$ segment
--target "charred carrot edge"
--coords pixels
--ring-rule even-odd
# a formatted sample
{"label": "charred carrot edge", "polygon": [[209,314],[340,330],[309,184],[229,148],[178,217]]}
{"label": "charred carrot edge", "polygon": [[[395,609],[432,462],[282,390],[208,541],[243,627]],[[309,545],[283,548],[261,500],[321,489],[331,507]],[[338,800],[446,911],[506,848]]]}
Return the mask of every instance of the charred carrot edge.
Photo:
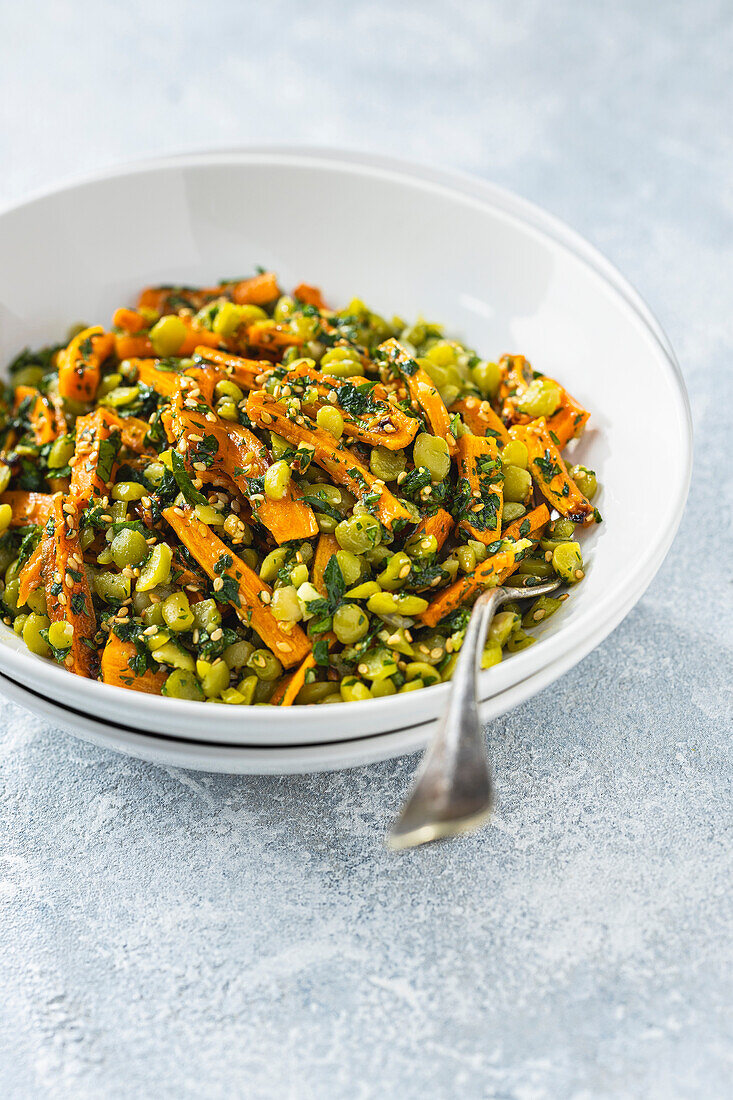
{"label": "charred carrot edge", "polygon": [[130,667],[130,662],[137,654],[134,643],[120,640],[114,633],[110,632],[101,657],[101,678],[104,683],[133,690],[138,692],[160,696],[168,674],[163,671],[146,670],[142,675],[134,673]]}
{"label": "charred carrot edge", "polygon": [[80,402],[88,402],[94,400],[100,380],[102,363],[112,352],[115,342],[113,334],[107,333],[99,326],[93,326],[78,333],[58,355],[58,369],[59,391],[61,397]]}
{"label": "charred carrot edge", "polygon": [[91,413],[77,419],[76,426],[76,443],[71,478],[71,493],[84,502],[93,496],[106,496],[113,479],[117,464],[117,446],[109,439],[115,429],[106,409],[99,407]]}
{"label": "charred carrot edge", "polygon": [[305,283],[301,283],[293,289],[293,297],[298,300],[312,306],[320,310],[327,310],[328,308],[324,300],[321,290],[317,287]]}
{"label": "charred carrot edge", "polygon": [[31,556],[25,563],[18,574],[19,585],[18,600],[18,606],[25,605],[32,591],[44,585],[47,566],[51,550],[51,538],[45,534]]}
{"label": "charred carrot edge", "polygon": [[[263,444],[247,429],[240,425],[224,421],[215,415],[209,406],[207,414],[185,408],[183,392],[179,389],[173,400],[169,414],[161,418],[171,445],[177,446],[181,439],[187,440],[191,435],[214,438],[217,445],[215,455],[208,456],[209,472],[221,473],[230,478],[239,493],[250,501],[256,518],[268,529],[279,544],[294,539],[308,539],[318,534],[318,524],[312,509],[299,498],[299,491],[290,483],[283,499],[276,501],[265,498],[255,503],[245,475],[235,471],[254,468],[253,475],[262,476],[270,464]],[[198,443],[192,442],[180,456],[194,476],[204,472],[196,469]],[[196,397],[196,403],[206,404],[202,397]]]}
{"label": "charred carrot edge", "polygon": [[390,529],[395,519],[409,519],[409,513],[383,484],[378,481],[360,461],[329,433],[318,428],[309,421],[301,425],[289,419],[283,406],[267,393],[260,391],[250,393],[246,408],[249,418],[263,427],[276,426],[275,430],[287,440],[297,446],[304,443],[314,448],[314,461],[329,473],[333,480],[345,486],[360,499],[377,491],[380,495],[375,504],[376,513],[383,524]]}
{"label": "charred carrot edge", "polygon": [[404,381],[413,402],[424,412],[429,428],[433,434],[446,440],[451,456],[456,452],[456,440],[452,432],[451,417],[437,389],[427,373],[422,369],[404,347],[393,337],[378,346],[383,358],[397,368]]}
{"label": "charred carrot edge", "polygon": [[[487,587],[502,584],[514,571],[519,563],[512,549],[500,551],[489,557],[477,567],[473,574],[464,576],[442,591],[419,617],[426,625],[433,627],[451,612]],[[503,536],[517,541],[524,537],[536,541],[549,520],[549,509],[543,504],[524,517],[509,526]]]}
{"label": "charred carrot edge", "polygon": [[416,534],[420,534],[431,535],[435,537],[438,543],[437,550],[440,551],[453,528],[454,522],[452,516],[444,509],[440,508],[433,516],[425,517],[420,521],[416,530]]}
{"label": "charred carrot edge", "polygon": [[266,369],[271,369],[272,365],[269,361],[248,359],[217,348],[211,348],[201,344],[194,349],[194,354],[207,361],[220,367],[224,373],[222,377],[229,377],[244,389],[253,389],[257,384],[257,380]]}
{"label": "charred carrot edge", "polygon": [[289,624],[289,629],[275,618],[269,606],[272,590],[203,523],[197,519],[192,508],[170,507],[163,512],[164,517],[204,571],[214,583],[216,593],[221,594],[227,579],[234,583],[237,592],[220,596],[232,605],[240,620],[255,631],[287,669],[302,661],[312,649],[307,637],[297,624]]}
{"label": "charred carrot edge", "polygon": [[53,506],[53,495],[49,494],[19,490],[7,490],[0,499],[4,503],[10,504],[12,510],[11,527],[31,525],[43,525],[47,522]]}
{"label": "charred carrot edge", "polygon": [[[494,461],[497,470],[500,470],[496,441],[489,437],[483,438],[468,434],[458,439],[458,463],[460,476],[466,479],[473,494],[479,494],[473,507],[481,511],[491,507],[492,501],[488,502],[482,499],[482,483],[489,475],[479,470],[479,463],[482,458],[488,458]],[[493,511],[494,521],[491,527],[484,529],[478,528],[467,519],[462,519],[460,525],[471,537],[487,545],[500,536],[503,501],[502,480],[489,484],[489,493],[495,498]]]}
{"label": "charred carrot edge", "polygon": [[506,427],[488,401],[471,395],[459,399],[450,406],[450,413],[460,413],[464,423],[472,434],[483,437],[491,436],[497,439],[503,444],[509,440],[509,435]]}
{"label": "charred carrot edge", "polygon": [[18,385],[15,390],[15,409],[17,410],[26,398],[33,398],[29,414],[29,420],[32,427],[35,440],[40,446],[57,438],[57,425],[54,412],[42,395],[32,386]]}
{"label": "charred carrot edge", "polygon": [[510,430],[510,437],[524,443],[527,448],[532,474],[541,492],[552,506],[562,515],[577,523],[588,525],[594,521],[594,508],[568,474],[566,465],[559,450],[550,437],[544,417],[525,425],[515,425]]}
{"label": "charred carrot edge", "polygon": [[65,621],[71,624],[74,632],[70,651],[65,663],[70,671],[83,677],[92,678],[96,675],[96,654],[88,644],[95,634],[97,628],[91,593],[84,568],[82,551],[79,540],[79,512],[81,504],[71,498],[64,500],[59,493],[54,499],[52,516],[53,526],[51,560],[46,572],[46,588],[47,614],[52,622]]}
{"label": "charred carrot edge", "polygon": [[304,660],[299,667],[280,683],[270,700],[271,704],[283,706],[292,706],[299,692],[304,685],[307,671],[315,666],[316,662],[311,652]]}
{"label": "charred carrot edge", "polygon": [[[380,400],[374,396],[377,384],[366,379],[356,378],[334,381],[328,376],[302,363],[287,372],[283,378],[283,383],[315,391],[319,399],[302,405],[309,414],[325,406],[339,408],[343,417],[345,434],[374,446],[383,446],[392,450],[401,450],[412,442],[420,426],[419,422],[385,400]],[[355,416],[338,400],[343,386],[357,386],[364,383],[374,387],[373,398],[381,404],[377,411],[368,416]]]}
{"label": "charred carrot edge", "polygon": [[324,576],[325,569],[332,556],[339,551],[340,545],[333,534],[322,533],[319,538],[314,557],[312,578],[314,586],[322,596],[326,595]]}

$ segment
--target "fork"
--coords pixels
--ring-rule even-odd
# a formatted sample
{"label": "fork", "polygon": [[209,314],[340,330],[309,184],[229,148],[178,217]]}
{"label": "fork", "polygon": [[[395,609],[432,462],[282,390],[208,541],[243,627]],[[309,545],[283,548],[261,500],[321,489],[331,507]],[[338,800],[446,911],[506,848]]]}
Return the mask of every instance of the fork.
{"label": "fork", "polygon": [[413,787],[387,837],[387,845],[393,849],[404,849],[478,829],[489,818],[493,804],[493,786],[484,736],[477,703],[477,681],[487,628],[496,610],[505,601],[546,595],[556,590],[562,581],[522,588],[497,587],[483,592],[475,602],[453,674],[447,706],[417,771]]}

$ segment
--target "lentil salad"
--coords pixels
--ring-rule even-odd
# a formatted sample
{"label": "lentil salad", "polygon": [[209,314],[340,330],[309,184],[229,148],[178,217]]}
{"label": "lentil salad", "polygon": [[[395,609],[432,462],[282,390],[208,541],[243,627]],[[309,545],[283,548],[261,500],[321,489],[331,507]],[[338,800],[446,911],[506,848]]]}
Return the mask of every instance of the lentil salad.
{"label": "lentil salad", "polygon": [[[343,310],[329,309],[317,288],[304,284],[283,295],[273,272],[202,288],[171,286],[144,289],[135,309],[118,308],[109,328],[83,328],[64,345],[21,353],[12,364],[0,411],[0,552],[2,616],[34,653],[57,661],[73,673],[146,693],[235,705],[347,702],[408,692],[450,679],[475,596],[489,585],[530,586],[557,575],[570,587],[583,579],[584,566],[576,531],[602,520],[591,501],[598,487],[594,471],[567,465],[562,451],[584,431],[589,415],[558,382],[536,371],[521,354],[485,361],[431,323],[384,319],[355,299]],[[559,610],[568,592],[537,598],[523,614],[519,603],[505,604],[490,626],[481,664],[487,668],[536,641],[527,631]]]}

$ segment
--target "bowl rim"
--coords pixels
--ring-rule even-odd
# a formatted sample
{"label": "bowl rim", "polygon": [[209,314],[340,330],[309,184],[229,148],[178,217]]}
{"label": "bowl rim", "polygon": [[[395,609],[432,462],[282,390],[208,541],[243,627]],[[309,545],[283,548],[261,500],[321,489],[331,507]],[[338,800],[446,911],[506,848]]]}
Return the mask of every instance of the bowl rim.
{"label": "bowl rim", "polygon": [[[618,297],[657,346],[670,379],[680,415],[680,440],[684,468],[669,506],[669,520],[645,545],[626,584],[635,589],[634,605],[660,567],[679,527],[688,493],[692,468],[692,422],[690,405],[680,365],[666,333],[644,299],[603,253],[559,218],[508,189],[465,172],[449,170],[386,155],[347,149],[302,145],[258,144],[182,151],[154,158],[136,158],[59,180],[18,200],[0,205],[0,219],[45,200],[98,184],[162,171],[206,167],[240,167],[255,163],[323,168],[344,168],[357,174],[371,173],[394,178],[408,185],[438,189],[455,198],[474,201],[571,254]],[[167,723],[200,721],[205,703],[143,695],[97,681],[78,678],[74,687],[92,702],[97,701],[167,718]],[[565,628],[512,658],[512,680],[497,690],[503,691],[538,671],[556,657],[554,644],[577,648],[594,635],[593,624],[611,599],[606,595]],[[68,685],[68,671],[30,654],[1,645],[0,666],[6,664],[29,685],[43,676],[47,695],[56,683]],[[409,694],[335,705],[334,717],[343,717],[345,705],[354,719],[367,712],[399,727],[418,701]],[[281,708],[261,706],[250,715],[264,741],[284,736],[270,727],[281,725],[284,717]],[[248,709],[222,707],[217,711],[217,723],[240,727],[250,713]],[[428,689],[434,715],[440,712],[449,685],[440,683]],[[481,697],[492,669],[482,673]],[[421,712],[428,700],[423,696]]]}

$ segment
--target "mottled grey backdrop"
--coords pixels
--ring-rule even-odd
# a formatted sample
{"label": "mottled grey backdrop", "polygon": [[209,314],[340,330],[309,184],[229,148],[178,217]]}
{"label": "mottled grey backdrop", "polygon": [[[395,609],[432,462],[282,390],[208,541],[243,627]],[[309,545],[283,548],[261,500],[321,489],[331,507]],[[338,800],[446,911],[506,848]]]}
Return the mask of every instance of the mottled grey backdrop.
{"label": "mottled grey backdrop", "polygon": [[433,1098],[718,1098],[731,1095],[731,767],[731,355],[733,351],[733,7],[730,0],[499,2],[191,2],[31,2],[0,8],[0,200],[20,200],[29,189],[124,158],[203,146],[270,141],[347,145],[472,170],[542,204],[584,233],[621,267],[651,304],[677,348],[691,396],[696,432],[696,463],[690,501],[677,541],[646,597],[607,642],[561,681],[490,728],[502,804],[490,828],[459,843],[395,857],[380,846],[385,825],[404,792],[414,759],[328,776],[241,779],[163,771],[87,747],[8,704],[2,706],[0,805],[0,1092],[11,1097]]}

